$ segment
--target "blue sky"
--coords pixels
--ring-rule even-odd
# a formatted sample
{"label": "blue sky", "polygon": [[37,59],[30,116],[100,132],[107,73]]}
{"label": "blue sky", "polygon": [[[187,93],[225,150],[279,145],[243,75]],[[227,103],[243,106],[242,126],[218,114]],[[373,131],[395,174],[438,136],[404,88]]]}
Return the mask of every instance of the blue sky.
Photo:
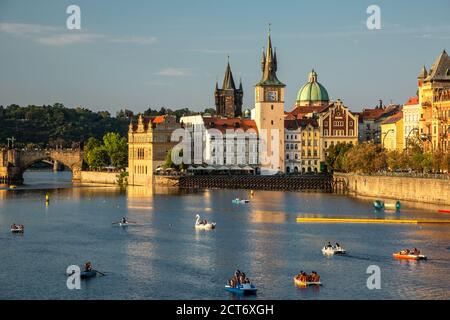
{"label": "blue sky", "polygon": [[[423,63],[429,67],[444,48],[450,51],[450,0],[417,1],[405,0],[388,1],[370,0],[324,1],[213,0],[117,1],[95,0],[49,1],[0,0],[0,105],[52,104],[59,101],[72,108],[80,105],[96,110],[107,110],[113,113],[126,107],[140,113],[149,107],[190,108],[200,110],[214,105],[213,92],[216,79],[222,82],[228,53],[236,83],[242,78],[244,85],[244,107],[254,106],[254,85],[261,77],[260,64],[262,46],[266,46],[268,23],[272,23],[272,39],[278,55],[278,78],[286,84],[286,110],[291,110],[298,90],[307,80],[308,73],[313,67],[318,73],[318,79],[327,89],[332,99],[341,99],[354,111],[377,104],[378,99],[402,103],[416,92],[417,75]],[[66,30],[66,7],[72,3],[81,7],[81,30]],[[371,31],[366,28],[367,8],[371,3],[381,7],[382,29]]]}

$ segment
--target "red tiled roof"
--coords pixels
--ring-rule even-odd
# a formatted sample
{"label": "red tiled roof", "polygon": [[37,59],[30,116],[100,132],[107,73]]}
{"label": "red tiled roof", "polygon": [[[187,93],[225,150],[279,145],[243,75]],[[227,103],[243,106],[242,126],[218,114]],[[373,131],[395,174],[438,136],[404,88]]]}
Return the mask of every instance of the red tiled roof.
{"label": "red tiled roof", "polygon": [[241,129],[245,131],[252,129],[257,133],[258,132],[256,124],[254,120],[237,118],[225,118],[207,117],[202,118],[207,129],[214,128],[219,130],[223,133],[225,133],[227,129]]}
{"label": "red tiled roof", "polygon": [[152,119],[152,123],[163,123],[166,117],[165,115],[160,115],[162,116],[157,116]]}
{"label": "red tiled roof", "polygon": [[399,112],[389,117],[382,122],[380,123],[385,124],[390,124],[395,123],[397,122],[403,118],[403,113],[404,112],[400,111]]}
{"label": "red tiled roof", "polygon": [[405,105],[415,105],[419,104],[419,98],[417,97],[412,97],[410,98],[409,98],[407,102],[406,101]]}

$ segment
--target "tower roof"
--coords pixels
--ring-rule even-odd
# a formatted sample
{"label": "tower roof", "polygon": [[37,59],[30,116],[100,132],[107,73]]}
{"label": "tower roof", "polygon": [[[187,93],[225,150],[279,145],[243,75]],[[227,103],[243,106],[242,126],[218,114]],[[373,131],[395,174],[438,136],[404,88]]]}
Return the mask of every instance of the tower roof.
{"label": "tower roof", "polygon": [[429,74],[426,80],[450,80],[450,58],[445,50],[444,49],[432,66],[430,70]]}
{"label": "tower roof", "polygon": [[425,79],[428,75],[427,68],[426,70],[425,64],[422,68],[420,73],[419,74],[418,78],[421,79]]}
{"label": "tower roof", "polygon": [[228,60],[227,66],[224,77],[222,88],[222,90],[229,89],[236,89],[232,73],[229,61]]}
{"label": "tower roof", "polygon": [[263,72],[260,82],[256,85],[275,86],[286,86],[282,82],[278,80],[276,73],[277,69],[277,62],[276,53],[273,52],[270,31],[269,29],[267,48],[265,55],[263,54],[262,62],[263,62],[262,70]]}

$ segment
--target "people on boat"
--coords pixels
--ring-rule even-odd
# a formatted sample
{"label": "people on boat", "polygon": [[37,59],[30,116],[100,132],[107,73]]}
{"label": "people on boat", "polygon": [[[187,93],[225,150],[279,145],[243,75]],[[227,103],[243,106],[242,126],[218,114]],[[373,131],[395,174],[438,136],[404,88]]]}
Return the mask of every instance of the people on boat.
{"label": "people on boat", "polygon": [[302,282],[307,283],[309,282],[314,283],[320,282],[320,277],[317,272],[313,271],[312,270],[311,274],[307,274],[306,272],[301,271],[297,276],[296,274],[296,279]]}
{"label": "people on boat", "polygon": [[240,285],[243,284],[249,284],[251,283],[248,277],[246,277],[245,273],[240,271],[241,270],[237,269],[234,274],[230,280],[228,280],[228,285],[233,288],[235,288]]}
{"label": "people on boat", "polygon": [[128,222],[125,217],[122,217],[121,222],[121,223],[126,224]]}
{"label": "people on boat", "polygon": [[84,266],[84,270],[85,272],[89,272],[92,271],[92,265],[90,261],[89,261],[87,262],[86,262]]}
{"label": "people on boat", "polygon": [[325,247],[329,248],[332,248],[331,242],[328,242],[327,246]]}
{"label": "people on boat", "polygon": [[420,250],[419,250],[416,248],[414,248],[412,252],[413,255],[420,255]]}
{"label": "people on boat", "polygon": [[336,243],[335,247],[336,249],[340,249],[340,247],[339,243]]}

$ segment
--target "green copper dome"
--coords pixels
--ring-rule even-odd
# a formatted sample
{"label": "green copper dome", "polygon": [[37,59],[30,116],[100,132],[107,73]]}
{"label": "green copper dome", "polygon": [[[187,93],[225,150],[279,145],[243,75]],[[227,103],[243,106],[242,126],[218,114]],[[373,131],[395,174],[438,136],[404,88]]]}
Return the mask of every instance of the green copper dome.
{"label": "green copper dome", "polygon": [[297,97],[297,102],[312,102],[329,101],[329,96],[327,91],[324,86],[317,82],[317,74],[313,69],[309,76],[309,82],[302,86],[302,87],[299,91]]}

